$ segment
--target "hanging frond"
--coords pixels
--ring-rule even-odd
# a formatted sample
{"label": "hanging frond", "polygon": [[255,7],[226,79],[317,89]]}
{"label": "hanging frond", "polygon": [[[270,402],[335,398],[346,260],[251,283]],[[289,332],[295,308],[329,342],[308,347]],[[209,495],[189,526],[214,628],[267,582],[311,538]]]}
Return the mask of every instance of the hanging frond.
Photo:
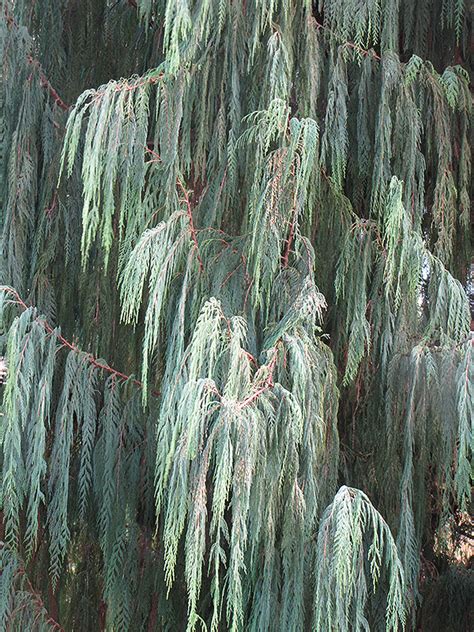
{"label": "hanging frond", "polygon": [[189,236],[188,216],[183,212],[177,211],[165,222],[160,223],[154,228],[144,232],[131,254],[122,274],[120,281],[122,300],[122,319],[127,323],[136,323],[144,289],[145,280],[148,276],[148,303],[145,320],[145,333],[143,347],[142,379],[146,383],[148,377],[150,357],[154,350],[159,338],[161,318],[170,282],[182,266],[186,259],[186,254],[189,249]]}
{"label": "hanging frond", "polygon": [[[403,629],[405,621],[404,590],[404,574],[395,543],[388,526],[363,492],[342,486],[323,515],[318,532],[317,550],[315,558],[316,588],[314,604],[314,629],[335,629],[343,631],[353,629],[370,630],[366,612],[370,593],[375,593],[382,575],[386,575],[388,586],[385,611],[385,629],[389,631]],[[370,548],[365,544],[366,532],[370,533]]]}
{"label": "hanging frond", "polygon": [[469,502],[472,486],[472,463],[474,444],[474,430],[473,426],[474,414],[474,383],[472,355],[473,344],[472,339],[463,344],[463,359],[458,368],[457,383],[457,409],[459,416],[459,424],[457,432],[457,450],[455,483],[456,487],[457,501],[462,510],[466,510]]}
{"label": "hanging frond", "polygon": [[[78,100],[68,119],[62,158],[62,167],[67,166],[67,176],[71,176],[78,149],[83,120],[88,114],[83,153],[88,158],[82,162],[82,172],[84,204],[82,214],[83,230],[81,246],[84,262],[88,261],[89,251],[98,233],[107,261],[114,237],[114,222],[117,184],[121,182],[119,226],[124,227],[128,219],[139,212],[146,171],[144,155],[147,146],[149,110],[149,87],[157,78],[157,73],[151,73],[147,76],[130,81],[110,82],[96,90],[85,91]],[[102,161],[102,155],[109,156],[106,165]]]}
{"label": "hanging frond", "polygon": [[0,437],[2,456],[2,490],[1,497],[5,515],[6,543],[14,547],[18,547],[20,510],[26,498],[28,504],[25,543],[30,555],[36,542],[38,527],[38,515],[40,503],[44,503],[43,482],[46,473],[45,446],[50,417],[52,382],[57,346],[54,331],[50,336],[36,319],[36,313],[32,308],[23,312],[12,324],[7,351],[9,369],[4,396],[4,416]]}

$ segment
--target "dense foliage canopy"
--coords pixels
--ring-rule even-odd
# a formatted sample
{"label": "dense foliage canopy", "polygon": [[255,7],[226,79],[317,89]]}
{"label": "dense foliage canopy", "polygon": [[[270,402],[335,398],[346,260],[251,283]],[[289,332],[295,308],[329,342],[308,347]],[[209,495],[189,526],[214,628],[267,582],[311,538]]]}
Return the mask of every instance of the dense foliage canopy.
{"label": "dense foliage canopy", "polygon": [[[426,582],[470,502],[473,440],[474,370],[468,294],[471,251],[469,41],[471,24],[464,0],[0,0],[0,202],[2,231],[0,269],[0,350],[7,367],[0,421],[0,630],[133,631],[398,631],[412,629]],[[454,585],[458,604],[446,626],[466,619],[465,598],[473,584],[470,573],[451,569],[440,585]]]}

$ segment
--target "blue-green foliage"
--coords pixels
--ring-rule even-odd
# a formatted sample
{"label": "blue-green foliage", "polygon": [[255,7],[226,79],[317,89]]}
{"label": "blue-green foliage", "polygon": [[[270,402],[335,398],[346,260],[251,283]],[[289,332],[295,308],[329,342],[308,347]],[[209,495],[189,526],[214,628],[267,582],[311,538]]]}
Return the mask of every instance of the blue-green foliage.
{"label": "blue-green foliage", "polygon": [[439,543],[455,516],[468,509],[472,472],[474,383],[466,279],[470,256],[470,91],[464,67],[470,21],[460,0],[321,0],[317,2],[202,0],[20,0],[0,3],[0,355],[7,367],[0,415],[0,630],[202,630],[324,632],[409,630],[418,603],[421,547]]}

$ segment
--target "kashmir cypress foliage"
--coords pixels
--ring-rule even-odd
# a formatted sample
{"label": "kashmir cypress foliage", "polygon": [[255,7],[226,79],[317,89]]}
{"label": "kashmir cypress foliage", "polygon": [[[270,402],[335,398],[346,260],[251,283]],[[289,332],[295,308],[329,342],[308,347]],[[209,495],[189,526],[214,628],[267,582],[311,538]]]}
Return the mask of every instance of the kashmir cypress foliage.
{"label": "kashmir cypress foliage", "polygon": [[8,364],[0,416],[0,630],[251,630],[342,632],[353,630],[410,630],[425,587],[419,582],[422,554],[433,557],[446,529],[471,503],[474,389],[467,274],[471,255],[470,180],[470,99],[467,53],[471,23],[463,0],[288,1],[284,0],[84,0],[0,0],[0,203],[1,207],[0,352]]}

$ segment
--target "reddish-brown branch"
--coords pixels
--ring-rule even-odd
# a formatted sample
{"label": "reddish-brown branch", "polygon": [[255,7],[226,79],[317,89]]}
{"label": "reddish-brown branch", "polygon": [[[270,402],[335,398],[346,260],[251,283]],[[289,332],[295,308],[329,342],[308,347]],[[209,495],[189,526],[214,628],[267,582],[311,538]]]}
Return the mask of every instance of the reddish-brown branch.
{"label": "reddish-brown branch", "polygon": [[291,249],[291,248],[295,233],[296,219],[296,209],[294,209],[292,214],[292,218],[288,238],[286,242],[286,245],[282,260],[283,267],[287,268]]}
{"label": "reddish-brown branch", "polygon": [[[53,99],[58,106],[64,111],[69,111],[70,106],[63,101],[57,92],[51,84],[41,69],[40,72],[40,82],[41,86],[46,88]],[[39,64],[38,60],[34,60],[35,63]]]}
{"label": "reddish-brown branch", "polygon": [[[147,84],[154,84],[160,81],[164,77],[163,73],[159,73],[158,75],[154,76],[146,76],[142,81],[138,81],[134,83],[129,84],[124,81],[118,82],[115,87],[114,92],[130,92],[146,85]],[[106,89],[101,91],[95,91],[91,98],[92,101],[99,101],[106,93]]]}
{"label": "reddish-brown branch", "polygon": [[[366,49],[352,42],[348,41],[344,41],[340,43],[340,46],[345,46],[354,50],[365,56],[371,56],[378,61],[381,61],[381,56],[376,53],[374,49]],[[313,18],[319,31],[322,30],[336,37],[337,37],[337,34],[314,18]]]}
{"label": "reddish-brown branch", "polygon": [[38,69],[40,81],[40,85],[48,90],[50,95],[54,101],[61,109],[65,111],[69,110],[70,106],[63,101],[42,70],[40,62],[29,54],[27,58],[29,64],[33,66]]}
{"label": "reddish-brown branch", "polygon": [[[229,273],[230,277],[241,265],[243,265],[245,277],[247,284],[251,283],[250,275],[248,269],[247,262],[244,254],[241,254],[237,249],[233,247],[231,243],[223,237],[227,237],[227,234],[223,231],[210,226],[205,228],[199,229],[195,232],[200,232],[211,231],[223,236],[214,240],[223,244],[225,248],[230,248],[233,253],[239,254],[241,259],[242,263],[238,265],[236,269],[235,269]],[[224,281],[221,286],[224,285]]]}
{"label": "reddish-brown branch", "polygon": [[[83,353],[89,362],[91,364],[97,368],[106,372],[122,381],[128,381],[143,389],[143,383],[136,379],[101,362],[91,354],[83,351],[76,345],[65,338],[49,324],[46,320],[38,318],[37,320],[44,328],[47,332],[56,336],[61,345],[77,353]],[[15,298],[14,302],[24,310],[29,309],[29,307],[22,299],[15,289],[5,286],[0,286],[0,290],[8,293]],[[153,395],[158,396],[159,392],[152,391]]]}
{"label": "reddish-brown branch", "polygon": [[[27,59],[27,63],[38,69],[40,81],[40,85],[45,88],[58,106],[65,111],[69,110],[70,106],[63,101],[44,73],[39,61],[28,54]],[[10,27],[19,28],[18,24],[13,17],[8,11],[7,5],[5,3],[4,10],[5,18]]]}
{"label": "reddish-brown branch", "polygon": [[43,616],[45,621],[49,626],[49,627],[58,632],[65,632],[64,628],[59,624],[57,620],[50,615],[39,593],[33,587],[24,567],[21,566],[17,574],[23,577],[27,590],[31,595],[33,599],[33,602],[37,608],[38,616]]}
{"label": "reddish-brown branch", "polygon": [[178,186],[182,189],[183,197],[182,201],[185,203],[190,226],[191,236],[195,246],[197,257],[199,264],[201,272],[204,268],[203,262],[200,254],[196,231],[193,219],[191,203],[190,204],[189,194],[179,179],[177,181]]}
{"label": "reddish-brown branch", "polygon": [[[176,182],[181,191],[183,196],[180,201],[185,203],[186,211],[189,221],[191,236],[193,242],[195,246],[198,261],[200,270],[203,271],[204,267],[199,248],[196,230],[194,223],[191,204],[188,192],[184,184],[179,177],[178,177]],[[154,162],[161,162],[161,156],[150,147],[146,146],[145,150],[154,156]]]}
{"label": "reddish-brown branch", "polygon": [[[278,351],[277,347],[275,352],[268,365],[268,374],[266,378],[262,381],[261,386],[244,400],[240,402],[240,407],[243,408],[247,406],[256,400],[261,394],[270,389],[274,387],[273,374],[276,366]],[[278,342],[277,345],[278,348]]]}

